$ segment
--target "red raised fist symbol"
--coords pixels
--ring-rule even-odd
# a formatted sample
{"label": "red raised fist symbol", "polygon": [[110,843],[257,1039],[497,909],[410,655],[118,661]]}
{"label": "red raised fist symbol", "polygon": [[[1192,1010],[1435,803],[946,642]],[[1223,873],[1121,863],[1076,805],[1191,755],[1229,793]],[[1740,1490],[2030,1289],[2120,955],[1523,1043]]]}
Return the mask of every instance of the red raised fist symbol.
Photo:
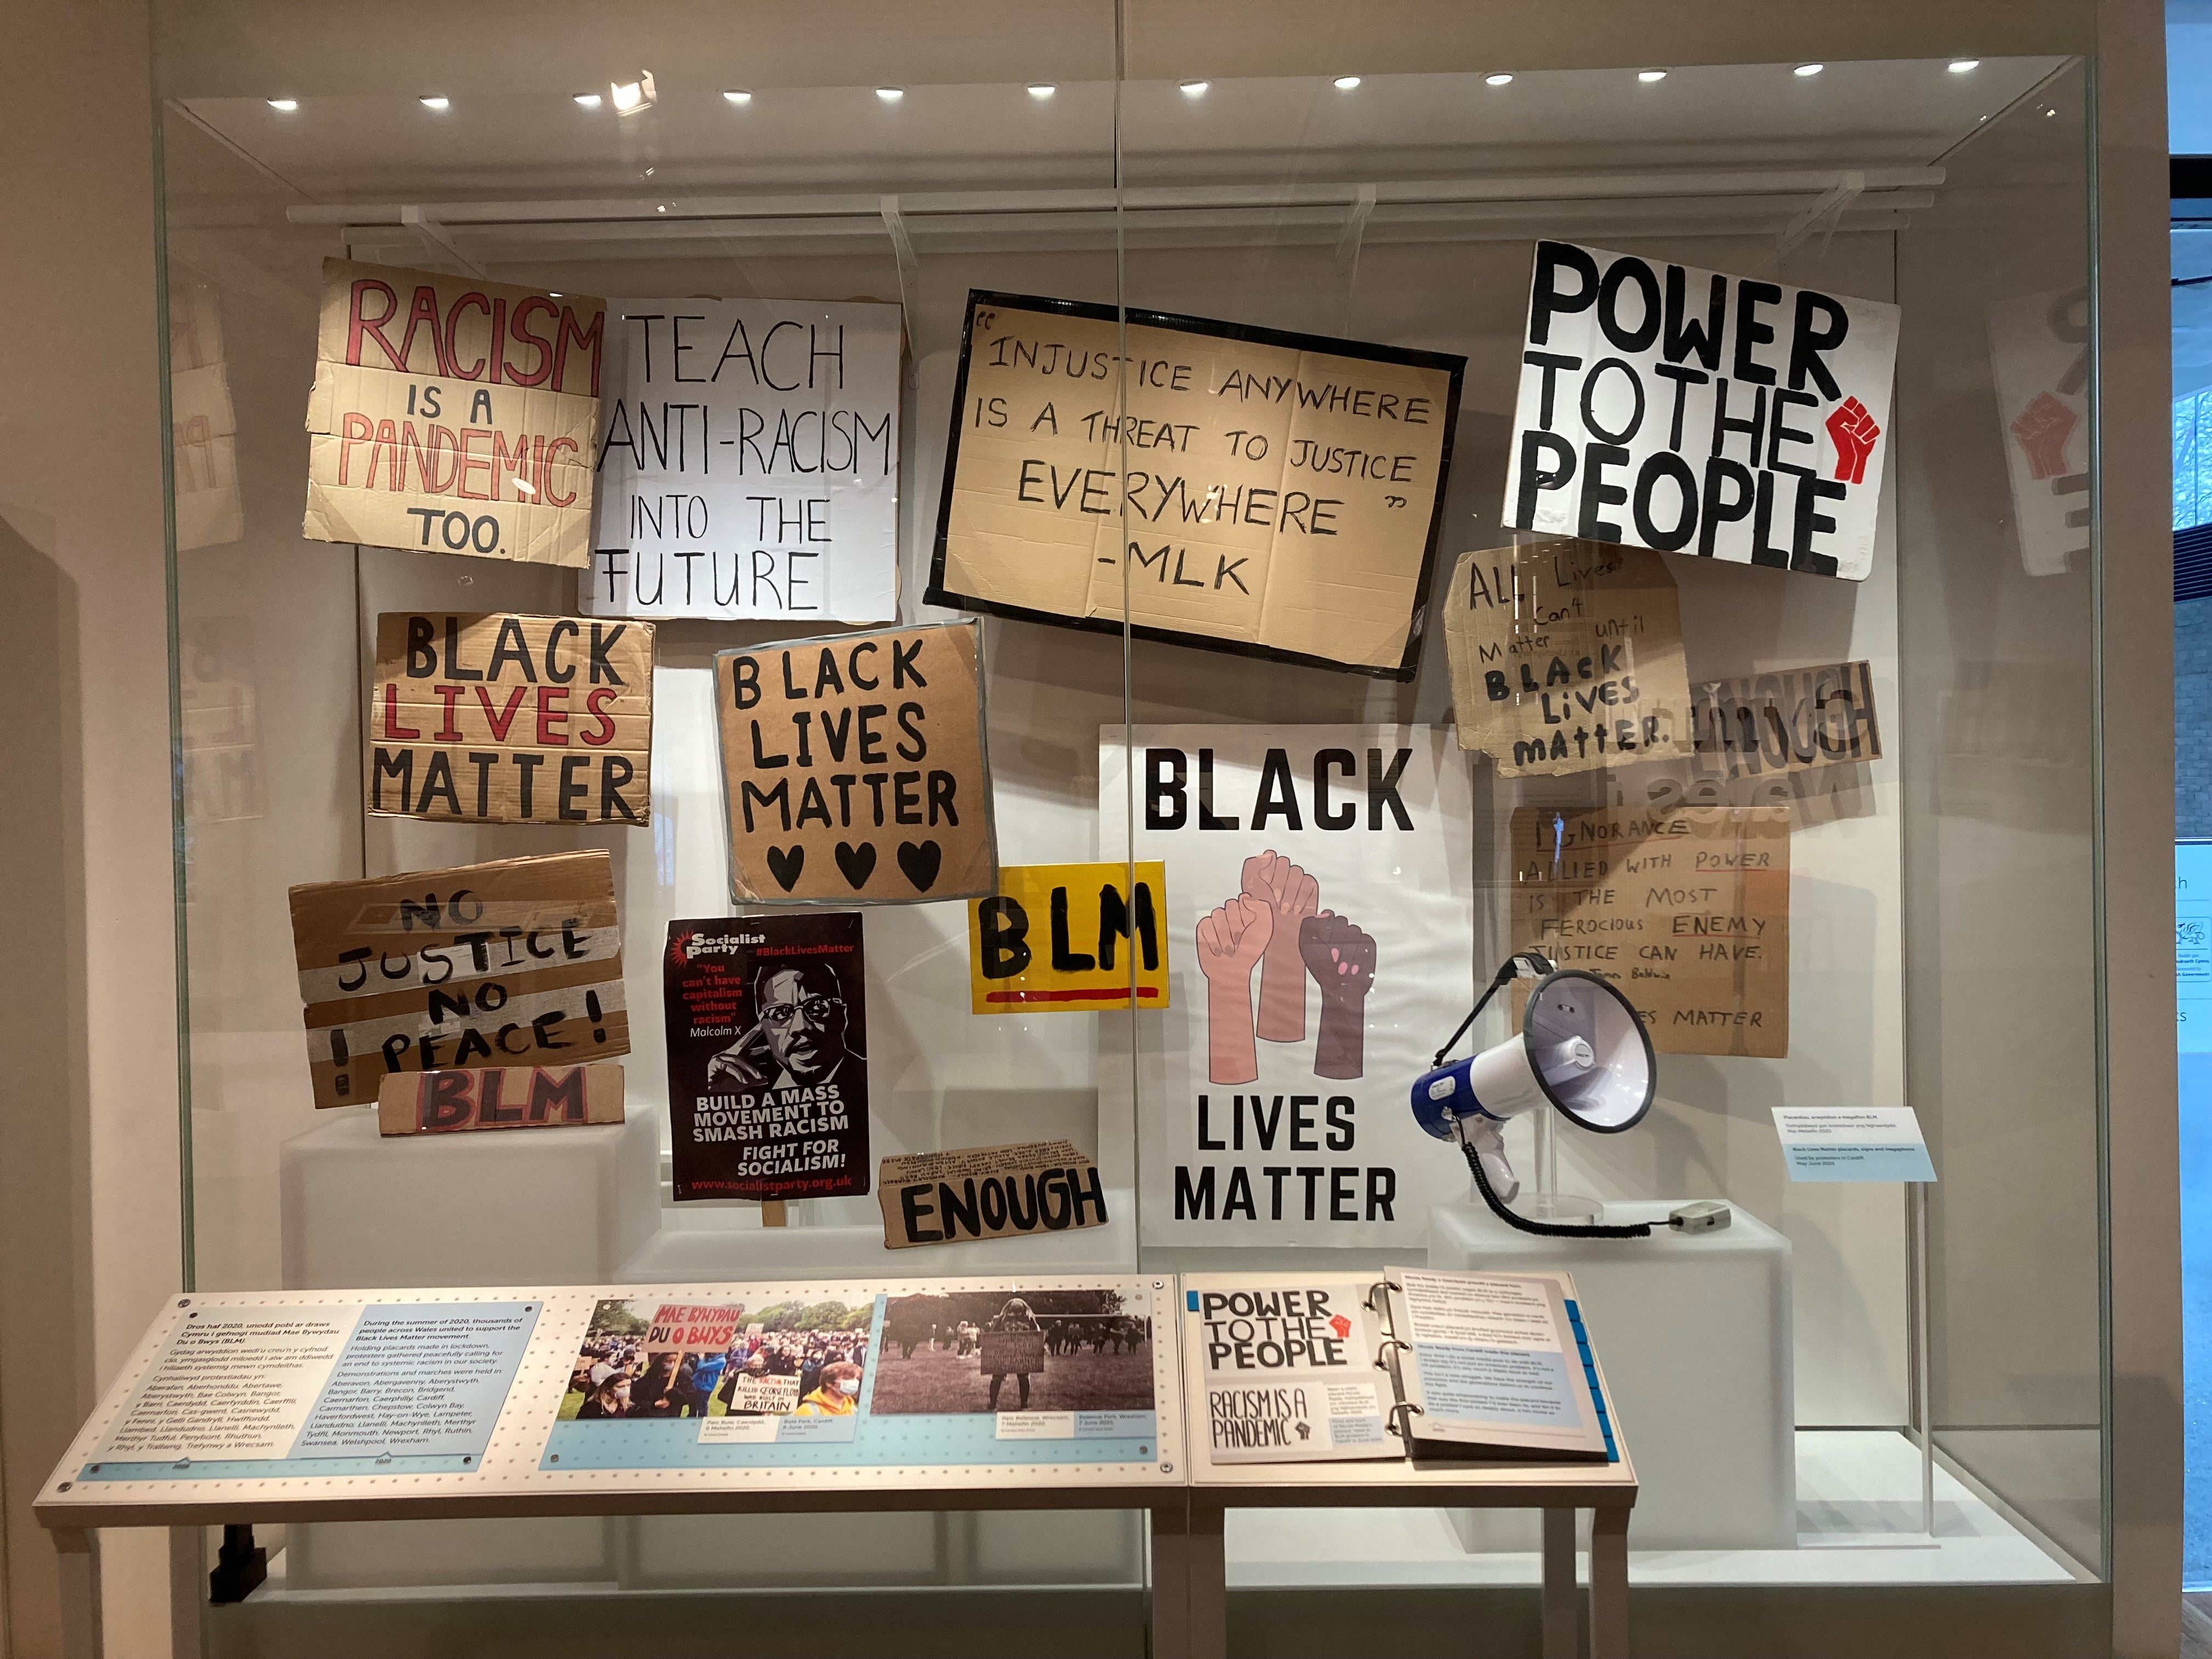
{"label": "red raised fist symbol", "polygon": [[2047,480],[2065,472],[2064,448],[2079,419],[2075,411],[2047,390],[2038,394],[2010,424],[2010,429],[2028,462],[2033,480]]}
{"label": "red raised fist symbol", "polygon": [[1855,396],[1847,398],[1827,418],[1825,427],[1837,447],[1838,457],[1834,478],[1852,484],[1863,482],[1866,464],[1881,432],[1862,402]]}

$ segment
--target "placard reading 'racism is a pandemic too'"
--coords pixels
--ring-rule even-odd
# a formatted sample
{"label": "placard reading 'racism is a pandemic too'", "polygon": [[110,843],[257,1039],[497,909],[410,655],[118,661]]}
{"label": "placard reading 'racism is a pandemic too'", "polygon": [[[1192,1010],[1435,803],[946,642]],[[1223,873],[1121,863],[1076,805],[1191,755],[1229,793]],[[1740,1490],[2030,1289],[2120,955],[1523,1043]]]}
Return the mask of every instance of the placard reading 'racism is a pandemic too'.
{"label": "placard reading 'racism is a pandemic too'", "polygon": [[369,811],[453,821],[518,823],[645,823],[650,817],[650,764],[654,635],[652,623],[512,615],[397,612],[380,615],[366,761]]}
{"label": "placard reading 'racism is a pandemic too'", "polygon": [[1899,324],[1897,307],[1554,241],[1537,243],[1503,518],[1508,526],[1861,580],[1872,568]]}
{"label": "placard reading 'racism is a pandemic too'", "polygon": [[1118,633],[1125,620],[1142,637],[1411,679],[1438,525],[1464,358],[1150,312],[1107,307],[1006,294],[970,292],[928,602]]}
{"label": "placard reading 'racism is a pandemic too'", "polygon": [[605,380],[610,393],[599,452],[597,532],[590,566],[579,578],[580,607],[586,615],[884,622],[897,617],[896,538],[902,311],[891,304],[693,298],[610,301]]}
{"label": "placard reading 'racism is a pandemic too'", "polygon": [[310,474],[302,534],[308,539],[581,567],[590,551],[595,441],[605,323],[604,301],[458,276],[325,259],[316,377],[309,409]]}

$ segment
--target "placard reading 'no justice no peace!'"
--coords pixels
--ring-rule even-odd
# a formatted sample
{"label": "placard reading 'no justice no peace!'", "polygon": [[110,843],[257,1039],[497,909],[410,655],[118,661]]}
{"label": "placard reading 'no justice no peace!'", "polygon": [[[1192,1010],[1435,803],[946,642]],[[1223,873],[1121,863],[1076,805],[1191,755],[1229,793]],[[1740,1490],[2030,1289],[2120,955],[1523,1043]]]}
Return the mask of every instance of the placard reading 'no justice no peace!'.
{"label": "placard reading 'no justice no peace!'", "polygon": [[593,850],[292,888],[289,895],[315,1104],[319,1109],[376,1101],[387,1074],[452,1067],[567,1065],[629,1052],[620,936],[608,853]]}
{"label": "placard reading 'no justice no peace!'", "polygon": [[308,415],[310,475],[302,534],[306,538],[570,566],[585,565],[590,550],[597,416],[605,319],[605,301],[426,272],[325,259],[316,373]]}
{"label": "placard reading 'no justice no peace!'", "polygon": [[1419,612],[1428,592],[1464,358],[1133,309],[1123,326],[1115,307],[979,290],[969,295],[928,602],[1115,633],[1127,619],[1138,636],[1410,680],[1419,653]]}

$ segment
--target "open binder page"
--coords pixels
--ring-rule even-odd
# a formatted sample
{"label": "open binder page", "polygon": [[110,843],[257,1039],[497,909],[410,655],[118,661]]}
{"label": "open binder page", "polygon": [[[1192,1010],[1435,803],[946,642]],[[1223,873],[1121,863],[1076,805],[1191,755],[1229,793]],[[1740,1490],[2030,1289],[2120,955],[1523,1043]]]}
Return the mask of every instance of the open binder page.
{"label": "open binder page", "polygon": [[1609,1454],[1601,1414],[1591,1389],[1559,1276],[1451,1273],[1392,1268],[1386,1271],[1387,1300],[1405,1410],[1401,1415],[1414,1454],[1450,1455],[1456,1449],[1522,1456],[1604,1459]]}
{"label": "open binder page", "polygon": [[1364,1301],[1372,1280],[1368,1274],[1280,1273],[1183,1276],[1186,1351],[1196,1357],[1203,1396],[1191,1404],[1200,1411],[1212,1462],[1220,1464],[1399,1458],[1404,1454],[1401,1441],[1385,1429],[1395,1400],[1393,1381],[1378,1363],[1379,1331]]}

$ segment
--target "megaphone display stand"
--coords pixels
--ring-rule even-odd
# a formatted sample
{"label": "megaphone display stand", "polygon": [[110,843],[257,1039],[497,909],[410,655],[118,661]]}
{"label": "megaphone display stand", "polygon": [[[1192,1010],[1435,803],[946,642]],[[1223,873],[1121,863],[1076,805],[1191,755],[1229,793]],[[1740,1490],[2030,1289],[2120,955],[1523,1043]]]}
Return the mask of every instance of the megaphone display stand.
{"label": "megaphone display stand", "polygon": [[[1553,1116],[1548,1113],[1532,1114],[1534,1144],[1534,1164],[1536,1174],[1536,1191],[1521,1199],[1516,1207],[1531,1220],[1555,1223],[1595,1222],[1602,1217],[1605,1205],[1595,1197],[1560,1192],[1559,1186],[1557,1130]],[[1470,1194],[1480,1202],[1480,1195],[1470,1179]]]}

